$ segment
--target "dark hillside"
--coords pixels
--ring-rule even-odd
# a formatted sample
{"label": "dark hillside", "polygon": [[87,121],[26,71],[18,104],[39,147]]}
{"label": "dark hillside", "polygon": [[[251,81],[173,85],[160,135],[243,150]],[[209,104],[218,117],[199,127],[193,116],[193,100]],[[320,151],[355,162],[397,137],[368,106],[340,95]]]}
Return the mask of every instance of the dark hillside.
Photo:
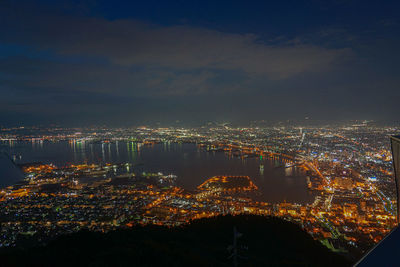
{"label": "dark hillside", "polygon": [[7,266],[233,266],[233,261],[227,248],[233,243],[233,226],[243,235],[238,239],[239,266],[348,266],[352,264],[341,256],[330,251],[315,240],[295,224],[275,218],[242,215],[244,216],[222,216],[213,218],[198,220],[184,227],[174,228],[168,228],[152,226],[140,227],[135,227],[129,230],[122,230],[110,232],[105,234],[83,231],[78,233],[60,237],[43,247],[24,249],[6,249],[0,250],[1,263]]}

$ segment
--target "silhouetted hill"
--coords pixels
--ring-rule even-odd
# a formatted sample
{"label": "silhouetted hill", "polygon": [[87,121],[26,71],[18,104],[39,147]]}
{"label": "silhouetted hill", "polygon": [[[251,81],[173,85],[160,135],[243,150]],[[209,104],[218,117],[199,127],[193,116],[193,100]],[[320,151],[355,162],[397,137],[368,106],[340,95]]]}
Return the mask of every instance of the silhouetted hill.
{"label": "silhouetted hill", "polygon": [[295,224],[276,218],[244,215],[240,216],[222,216],[194,221],[192,224],[183,227],[171,228],[153,226],[137,227],[127,230],[121,230],[110,232],[106,234],[84,231],[69,235],[62,236],[51,242],[47,246],[25,249],[4,249],[0,250],[1,263],[7,266],[233,266],[232,259],[227,248],[233,243],[233,225],[243,236],[238,239],[239,254],[244,258],[239,258],[239,266],[348,266],[352,265],[343,256],[333,253],[323,246]]}

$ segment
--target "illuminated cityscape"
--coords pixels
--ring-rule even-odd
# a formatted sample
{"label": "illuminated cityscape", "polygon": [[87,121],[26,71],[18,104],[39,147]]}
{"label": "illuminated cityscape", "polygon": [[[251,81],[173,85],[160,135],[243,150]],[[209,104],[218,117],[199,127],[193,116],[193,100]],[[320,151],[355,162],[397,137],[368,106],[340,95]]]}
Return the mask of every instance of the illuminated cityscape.
{"label": "illuminated cityscape", "polygon": [[[280,168],[287,172],[296,170],[304,174],[308,191],[312,194],[314,200],[308,203],[272,202],[258,201],[259,189],[251,177],[235,175],[207,177],[194,189],[188,189],[177,185],[181,177],[172,174],[164,174],[164,169],[154,173],[148,172],[137,173],[135,165],[129,162],[113,163],[104,162],[57,165],[50,162],[25,163],[20,165],[25,175],[25,180],[0,190],[2,246],[16,246],[23,235],[34,236],[43,242],[58,235],[86,229],[103,232],[117,229],[149,224],[175,226],[189,223],[193,220],[220,215],[252,214],[278,217],[296,223],[331,250],[345,252],[355,250],[363,253],[383,238],[396,224],[396,198],[389,136],[400,130],[395,127],[376,127],[366,122],[357,122],[341,126],[311,127],[288,126],[235,128],[227,125],[195,128],[94,128],[69,129],[65,128],[47,128],[44,134],[34,128],[2,128],[1,133],[1,144],[12,149],[22,143],[31,143],[33,147],[49,143],[68,142],[72,148],[96,143],[103,147],[118,143],[138,151],[146,147],[167,144],[192,144],[205,153],[222,153],[226,159],[239,158],[244,161],[252,159],[259,160],[259,171],[263,172],[265,163],[261,159],[274,162],[276,168]],[[12,155],[17,162],[20,155]]]}
{"label": "illuminated cityscape", "polygon": [[250,266],[398,266],[397,245],[400,241],[400,121],[399,116],[400,52],[400,1],[327,0],[323,1],[271,1],[149,0],[145,1],[65,0],[0,0],[0,266]]}

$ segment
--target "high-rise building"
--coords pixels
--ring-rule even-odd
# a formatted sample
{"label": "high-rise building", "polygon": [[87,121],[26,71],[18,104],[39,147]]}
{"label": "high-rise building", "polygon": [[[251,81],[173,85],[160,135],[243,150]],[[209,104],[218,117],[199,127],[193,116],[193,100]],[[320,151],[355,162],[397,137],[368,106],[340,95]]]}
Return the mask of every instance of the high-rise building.
{"label": "high-rise building", "polygon": [[[398,266],[398,256],[400,252],[399,246],[400,240],[400,227],[397,226],[382,240],[358,262],[353,266],[361,267],[368,266]],[[399,199],[400,193],[400,136],[391,136],[391,143],[393,162],[394,172],[394,176],[396,184],[397,200],[397,223],[400,224],[400,203]]]}
{"label": "high-rise building", "polygon": [[397,222],[400,223],[400,203],[399,199],[400,195],[400,136],[392,136],[391,139],[392,154],[393,158],[394,176],[396,184],[397,200]]}

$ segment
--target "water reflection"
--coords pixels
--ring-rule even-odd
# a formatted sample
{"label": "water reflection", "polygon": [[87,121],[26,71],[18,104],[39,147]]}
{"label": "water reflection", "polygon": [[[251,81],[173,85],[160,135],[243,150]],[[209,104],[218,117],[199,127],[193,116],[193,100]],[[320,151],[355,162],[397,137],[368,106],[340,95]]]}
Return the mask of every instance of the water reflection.
{"label": "water reflection", "polygon": [[151,145],[145,145],[135,142],[97,143],[79,142],[75,141],[71,142],[58,142],[54,143],[46,141],[38,146],[29,143],[34,142],[18,142],[18,146],[8,141],[1,146],[11,155],[22,155],[22,159],[16,162],[35,162],[52,163],[61,166],[71,163],[77,164],[84,163],[121,163],[128,162],[132,165],[127,165],[127,169],[136,173],[147,172],[155,172],[172,173],[178,175],[178,184],[189,190],[193,190],[207,178],[217,175],[249,175],[262,192],[261,201],[279,202],[284,200],[301,203],[313,201],[313,197],[308,192],[305,175],[300,168],[294,167],[285,168],[285,163],[278,157],[271,158],[261,157],[253,157],[247,158],[235,156],[228,152],[208,152],[204,149],[198,147],[194,144],[182,144],[166,143]]}

